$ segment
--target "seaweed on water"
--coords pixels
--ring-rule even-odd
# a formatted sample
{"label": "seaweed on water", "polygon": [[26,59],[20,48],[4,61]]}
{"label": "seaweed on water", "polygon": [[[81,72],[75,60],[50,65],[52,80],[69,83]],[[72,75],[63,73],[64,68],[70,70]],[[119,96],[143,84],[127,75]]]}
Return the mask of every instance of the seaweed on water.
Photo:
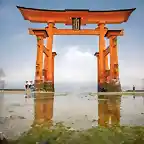
{"label": "seaweed on water", "polygon": [[117,126],[117,125],[109,127],[102,127],[100,126],[86,130],[79,131],[75,130],[71,130],[70,128],[65,126],[61,123],[57,123],[57,124],[51,127],[47,127],[42,125],[40,126],[35,126],[30,130],[27,132],[23,134],[16,140],[15,141],[9,140],[10,143],[17,144],[35,144],[36,142],[41,144],[42,143],[56,144],[93,144],[97,143],[102,144],[140,144],[144,143],[144,127],[133,127]]}

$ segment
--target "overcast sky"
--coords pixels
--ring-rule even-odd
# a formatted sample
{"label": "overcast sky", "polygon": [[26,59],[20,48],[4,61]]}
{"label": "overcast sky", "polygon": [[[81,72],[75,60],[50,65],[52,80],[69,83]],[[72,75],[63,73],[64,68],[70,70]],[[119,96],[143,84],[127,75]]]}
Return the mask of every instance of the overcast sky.
{"label": "overcast sky", "polygon": [[[140,86],[144,77],[144,63],[143,65],[144,57],[144,36],[143,38],[144,30],[143,28],[144,24],[144,19],[143,15],[144,11],[144,0],[118,0],[120,1],[112,0],[70,0],[72,1],[66,0],[0,0],[0,68],[4,69],[6,76],[6,82],[8,87],[14,85],[19,87],[23,87],[25,80],[34,80],[36,53],[36,37],[28,34],[28,28],[44,28],[47,24],[35,24],[24,20],[21,14],[16,7],[16,5],[27,7],[35,8],[58,9],[75,9],[81,8],[95,10],[108,10],[115,9],[136,8],[136,9],[129,18],[128,22],[120,25],[107,25],[108,28],[115,29],[120,29],[124,28],[124,36],[118,38],[118,48],[119,60],[120,76],[121,82],[123,86],[132,86],[134,83],[136,86]],[[98,51],[98,36],[55,36],[53,44],[53,51],[56,51],[58,55],[55,58],[55,83],[69,83],[73,82],[88,83],[96,83],[97,75],[97,71],[96,58],[93,56],[96,51]],[[87,28],[95,28],[97,25],[88,25]],[[57,25],[58,28],[64,28],[64,25]]]}

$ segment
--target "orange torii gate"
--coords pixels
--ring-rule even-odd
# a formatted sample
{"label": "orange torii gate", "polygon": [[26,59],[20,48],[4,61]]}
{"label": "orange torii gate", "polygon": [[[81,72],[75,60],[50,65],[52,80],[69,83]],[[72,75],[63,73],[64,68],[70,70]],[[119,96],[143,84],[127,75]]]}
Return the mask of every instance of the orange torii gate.
{"label": "orange torii gate", "polygon": [[[53,36],[56,35],[99,35],[99,52],[95,53],[95,56],[97,56],[98,62],[98,85],[102,85],[104,83],[113,79],[119,79],[118,65],[117,42],[117,36],[123,36],[123,30],[108,30],[105,24],[120,24],[127,21],[132,12],[136,9],[135,8],[129,9],[118,10],[102,11],[93,11],[80,9],[76,10],[52,10],[40,9],[28,8],[17,6],[24,18],[24,19],[34,23],[46,23],[49,25],[42,29],[37,29],[29,28],[29,34],[36,35],[37,39],[37,52],[36,65],[35,82],[37,83],[46,82],[50,84],[54,87],[54,57],[56,56],[56,52],[52,52]],[[72,29],[59,29],[55,27],[55,23],[63,23],[66,25],[72,25]],[[97,24],[98,26],[94,29],[81,29],[81,26],[87,24]],[[106,49],[105,42],[105,37],[109,39],[109,47]],[[45,53],[44,64],[44,80],[43,77],[43,53]],[[110,54],[110,69],[108,66],[108,54]],[[44,38],[47,38],[47,42],[46,46],[44,46]]]}

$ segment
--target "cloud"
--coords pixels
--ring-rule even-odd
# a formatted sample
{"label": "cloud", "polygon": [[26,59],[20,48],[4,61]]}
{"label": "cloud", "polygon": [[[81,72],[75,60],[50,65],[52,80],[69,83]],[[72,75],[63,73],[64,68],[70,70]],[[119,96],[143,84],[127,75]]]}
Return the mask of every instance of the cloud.
{"label": "cloud", "polygon": [[55,80],[58,82],[92,82],[96,81],[97,70],[96,65],[97,65],[96,60],[96,59],[93,54],[92,54],[88,52],[84,52],[80,51],[80,47],[78,46],[72,46],[67,48],[69,50],[63,55],[57,56],[55,62]]}
{"label": "cloud", "polygon": [[6,81],[9,83],[15,83],[13,82],[20,83],[27,81],[25,80],[30,80],[34,79],[34,75],[35,69],[34,71],[33,67],[28,66],[28,63],[27,66],[20,67],[16,69],[11,70],[11,71],[7,77],[6,76]]}
{"label": "cloud", "polygon": [[[55,82],[87,82],[96,81],[97,70],[96,67],[96,59],[91,53],[87,52],[82,52],[80,51],[78,46],[73,46],[66,48],[69,50],[64,54],[60,54],[55,57]],[[22,62],[22,66],[20,66],[20,64],[12,68],[11,71],[7,76],[6,79],[8,82],[24,82],[25,80],[29,80],[34,79],[35,69],[35,64],[31,62]]]}

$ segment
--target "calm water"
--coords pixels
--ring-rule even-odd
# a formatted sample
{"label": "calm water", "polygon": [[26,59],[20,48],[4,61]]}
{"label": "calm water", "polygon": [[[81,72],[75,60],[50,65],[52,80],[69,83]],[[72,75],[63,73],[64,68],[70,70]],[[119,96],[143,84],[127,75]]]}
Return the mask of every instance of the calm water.
{"label": "calm water", "polygon": [[134,98],[131,96],[100,96],[102,97],[95,96],[91,96],[87,93],[72,93],[67,95],[63,95],[43,94],[37,94],[29,98],[25,98],[24,95],[16,94],[5,94],[0,93],[0,131],[3,131],[8,137],[12,137],[17,136],[21,133],[28,130],[31,126],[33,124],[46,122],[50,120],[54,122],[64,122],[68,126],[78,129],[84,129],[89,128],[93,126],[111,124],[119,123],[122,125],[144,125],[144,97],[138,96]]}

